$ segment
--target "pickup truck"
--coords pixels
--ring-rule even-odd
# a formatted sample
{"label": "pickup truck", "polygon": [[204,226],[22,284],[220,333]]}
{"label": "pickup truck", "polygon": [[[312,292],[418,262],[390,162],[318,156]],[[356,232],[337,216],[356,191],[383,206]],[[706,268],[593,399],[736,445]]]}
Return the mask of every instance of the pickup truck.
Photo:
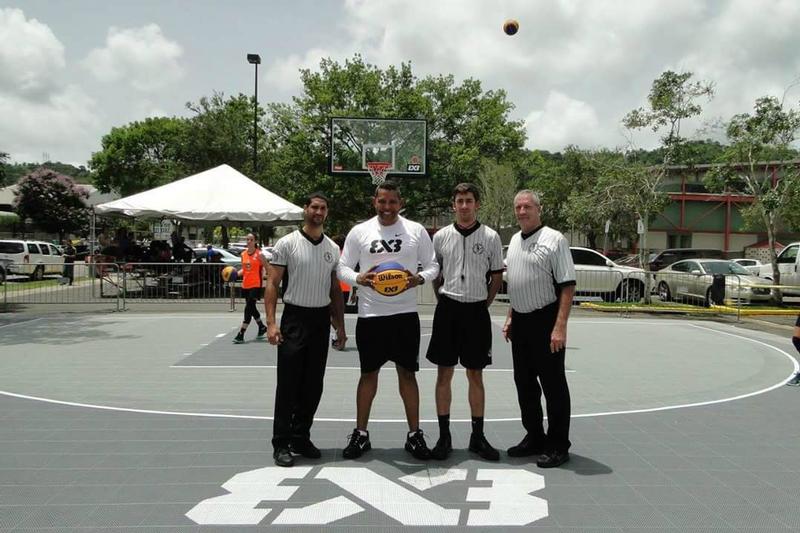
{"label": "pickup truck", "polygon": [[[777,261],[780,274],[780,284],[783,286],[795,286],[791,289],[783,289],[783,293],[787,295],[800,296],[800,253],[800,242],[795,242],[786,246],[777,257]],[[774,279],[773,272],[771,263],[762,265],[758,274],[761,277],[770,280]]]}

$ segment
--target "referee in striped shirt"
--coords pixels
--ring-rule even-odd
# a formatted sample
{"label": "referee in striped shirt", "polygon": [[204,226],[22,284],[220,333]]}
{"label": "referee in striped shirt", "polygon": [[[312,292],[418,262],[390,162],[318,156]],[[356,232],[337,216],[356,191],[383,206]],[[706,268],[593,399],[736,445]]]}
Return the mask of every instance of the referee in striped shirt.
{"label": "referee in striped shirt", "polygon": [[[511,340],[515,382],[521,411],[522,422],[527,434],[520,443],[508,449],[508,455],[514,457],[538,455],[537,466],[544,468],[557,467],[569,460],[570,397],[565,372],[565,355],[567,322],[575,289],[575,270],[567,240],[560,232],[542,225],[540,200],[532,190],[522,190],[515,195],[514,210],[520,229],[511,239],[507,254],[507,280],[510,309],[502,331],[506,340]],[[545,397],[548,421],[548,432],[544,433],[541,400],[542,391]]]}
{"label": "referee in striped shirt", "polygon": [[477,221],[477,212],[480,206],[480,191],[473,183],[461,183],[453,190],[453,207],[456,217],[456,222],[443,228],[434,235],[433,244],[441,275],[433,282],[437,301],[431,338],[426,358],[438,366],[435,394],[440,436],[432,452],[432,458],[445,460],[453,449],[449,425],[452,392],[451,385],[455,365],[460,362],[465,368],[468,381],[468,397],[472,418],[472,431],[468,449],[486,460],[499,460],[499,453],[487,440],[483,431],[485,396],[482,374],[484,368],[491,363],[491,322],[488,309],[502,283],[502,243],[496,231]]}
{"label": "referee in striped shirt", "polygon": [[[277,241],[270,266],[265,302],[269,343],[278,345],[277,380],[274,410],[273,438],[275,465],[287,467],[294,464],[293,453],[309,458],[319,458],[322,454],[310,439],[310,429],[322,395],[324,375],[328,352],[330,324],[336,329],[335,348],[343,350],[346,340],[344,321],[344,304],[336,273],[339,257],[339,247],[323,233],[323,225],[328,213],[327,197],[315,192],[307,198],[304,205],[304,226]],[[276,308],[279,282],[284,281],[283,310],[280,327],[276,324]]]}

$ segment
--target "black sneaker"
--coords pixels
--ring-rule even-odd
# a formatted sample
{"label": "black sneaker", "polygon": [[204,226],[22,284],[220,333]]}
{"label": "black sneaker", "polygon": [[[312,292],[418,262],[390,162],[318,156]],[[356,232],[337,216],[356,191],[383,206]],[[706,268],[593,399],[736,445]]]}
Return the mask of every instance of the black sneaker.
{"label": "black sneaker", "polygon": [[369,433],[362,435],[358,429],[354,429],[354,430],[350,437],[349,443],[344,449],[342,453],[343,458],[348,459],[355,459],[361,456],[365,452],[371,450],[371,444],[369,438]]}
{"label": "black sneaker", "polygon": [[275,449],[273,456],[276,466],[286,467],[290,467],[294,465],[294,459],[291,454],[289,449],[285,447]]}
{"label": "black sneaker", "polygon": [[431,457],[437,460],[443,460],[447,459],[452,451],[452,441],[450,433],[445,435],[441,435],[433,449],[431,451]]}
{"label": "black sneaker", "polygon": [[792,386],[800,386],[800,372],[799,372],[794,375],[792,379],[790,379],[787,383],[787,385]]}
{"label": "black sneaker", "polygon": [[258,328],[257,339],[263,339],[267,332],[267,327],[264,325],[260,325]]}
{"label": "black sneaker", "polygon": [[414,458],[422,460],[428,460],[431,456],[431,452],[426,443],[424,437],[422,430],[418,429],[406,438],[405,448]]}
{"label": "black sneaker", "polygon": [[508,449],[507,452],[508,456],[513,457],[526,457],[536,455],[540,455],[544,453],[544,448],[542,445],[535,443],[529,435],[526,435],[519,444]]}
{"label": "black sneaker", "polygon": [[569,453],[565,451],[564,452],[552,451],[540,456],[536,463],[539,468],[552,468],[560,466],[569,460]]}
{"label": "black sneaker", "polygon": [[471,436],[468,450],[477,453],[482,459],[493,461],[498,461],[500,457],[499,451],[492,447],[483,434],[477,435],[473,433]]}
{"label": "black sneaker", "polygon": [[245,342],[244,338],[242,333],[240,332],[241,333],[237,334],[233,341],[234,344],[241,344]]}
{"label": "black sneaker", "polygon": [[313,443],[310,439],[304,439],[302,440],[298,440],[292,443],[291,448],[292,451],[306,458],[317,459],[321,457],[321,452]]}

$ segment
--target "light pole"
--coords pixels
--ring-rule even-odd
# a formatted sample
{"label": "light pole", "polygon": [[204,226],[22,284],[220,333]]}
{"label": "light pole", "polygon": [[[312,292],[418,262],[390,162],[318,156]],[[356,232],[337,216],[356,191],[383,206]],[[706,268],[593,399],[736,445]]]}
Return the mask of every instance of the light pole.
{"label": "light pole", "polygon": [[262,62],[259,54],[247,54],[248,63],[255,65],[255,78],[254,101],[254,133],[253,156],[253,167],[254,175],[257,170],[257,145],[258,141],[257,130],[258,83],[258,65]]}

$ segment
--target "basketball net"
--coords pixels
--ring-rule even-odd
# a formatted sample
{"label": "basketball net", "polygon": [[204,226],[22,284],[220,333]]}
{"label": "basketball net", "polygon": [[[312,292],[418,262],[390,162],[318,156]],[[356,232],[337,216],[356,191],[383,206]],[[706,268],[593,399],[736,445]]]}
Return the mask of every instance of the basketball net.
{"label": "basketball net", "polygon": [[377,161],[373,162],[366,162],[367,169],[372,179],[372,185],[379,185],[383,183],[386,179],[387,173],[391,166],[391,163],[387,162],[380,162]]}

